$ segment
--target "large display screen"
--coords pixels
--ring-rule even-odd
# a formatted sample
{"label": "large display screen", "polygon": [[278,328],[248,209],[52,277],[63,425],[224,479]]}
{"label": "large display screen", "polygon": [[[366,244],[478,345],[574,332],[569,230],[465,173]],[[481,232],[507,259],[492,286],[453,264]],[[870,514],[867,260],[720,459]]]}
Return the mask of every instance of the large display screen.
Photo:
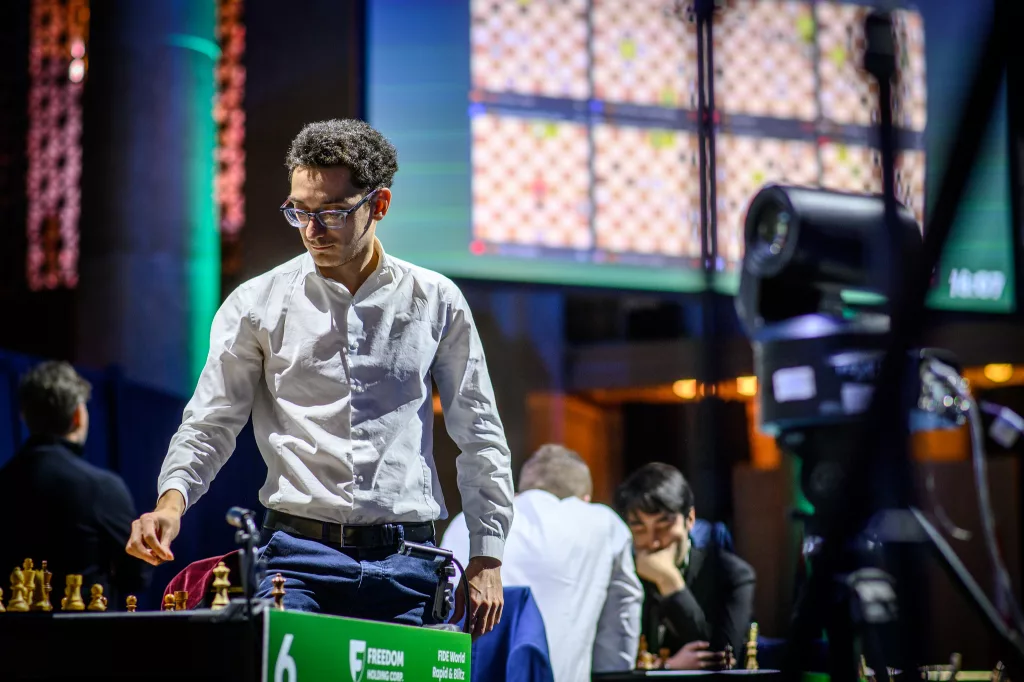
{"label": "large display screen", "polygon": [[[695,24],[674,0],[368,0],[367,115],[398,146],[400,162],[392,208],[380,231],[391,253],[456,277],[692,292],[707,286],[701,265],[701,225],[715,226],[718,249],[716,289],[732,292],[743,251],[742,224],[750,198],[767,182],[783,182],[860,192],[878,192],[882,183],[873,139],[877,88],[859,67],[864,48],[863,21],[870,8],[865,3],[785,0],[726,0],[716,12],[713,26],[714,132],[714,197],[702,220],[700,184],[702,165],[697,127],[698,40]],[[900,59],[895,115],[903,148],[898,160],[897,182],[899,195],[923,222],[944,164],[941,156],[960,110],[973,60],[971,49],[983,34],[988,14],[975,3],[935,0],[895,13]],[[939,307],[993,311],[1013,310],[1013,238],[1005,105],[995,118],[930,300]]]}

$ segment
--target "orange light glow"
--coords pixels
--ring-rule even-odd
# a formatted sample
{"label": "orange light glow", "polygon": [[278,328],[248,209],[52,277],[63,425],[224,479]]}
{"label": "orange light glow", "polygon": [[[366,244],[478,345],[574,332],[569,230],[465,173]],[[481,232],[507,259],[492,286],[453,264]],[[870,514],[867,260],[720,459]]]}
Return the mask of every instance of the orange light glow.
{"label": "orange light glow", "polygon": [[756,376],[742,376],[736,378],[736,390],[740,395],[749,396],[756,396],[758,384]]}
{"label": "orange light glow", "polygon": [[689,400],[695,398],[697,394],[697,381],[694,379],[682,379],[674,382],[672,387],[675,395],[681,398]]}

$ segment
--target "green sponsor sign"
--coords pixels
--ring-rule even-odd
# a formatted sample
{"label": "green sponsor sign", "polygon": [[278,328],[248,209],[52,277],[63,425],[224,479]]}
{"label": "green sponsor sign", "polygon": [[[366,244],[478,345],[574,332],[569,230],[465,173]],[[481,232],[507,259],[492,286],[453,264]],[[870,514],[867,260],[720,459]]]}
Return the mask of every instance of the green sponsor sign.
{"label": "green sponsor sign", "polygon": [[425,682],[437,680],[470,680],[471,637],[466,634],[297,612],[270,610],[265,624],[264,682],[371,682],[380,681],[403,682]]}

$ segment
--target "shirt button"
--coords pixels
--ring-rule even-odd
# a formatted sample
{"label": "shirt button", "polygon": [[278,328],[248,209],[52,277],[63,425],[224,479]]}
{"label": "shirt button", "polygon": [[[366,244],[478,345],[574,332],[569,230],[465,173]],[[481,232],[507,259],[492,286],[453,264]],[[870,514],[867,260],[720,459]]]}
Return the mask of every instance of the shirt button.
{"label": "shirt button", "polygon": [[358,475],[356,478],[357,483],[363,483],[364,479],[364,476],[362,475]]}

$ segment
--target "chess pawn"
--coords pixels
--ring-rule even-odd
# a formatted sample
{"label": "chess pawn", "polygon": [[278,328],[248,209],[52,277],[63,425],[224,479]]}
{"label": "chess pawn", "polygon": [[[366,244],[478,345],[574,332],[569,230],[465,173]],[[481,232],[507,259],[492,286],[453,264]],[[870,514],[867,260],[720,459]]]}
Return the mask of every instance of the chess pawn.
{"label": "chess pawn", "polygon": [[3,604],[3,591],[1,587],[0,589],[0,613],[2,613],[6,611],[6,610]]}
{"label": "chess pawn", "polygon": [[161,610],[168,611],[175,611],[175,600],[173,594],[168,594],[164,596],[163,609]]}
{"label": "chess pawn", "polygon": [[13,571],[10,577],[11,591],[11,597],[8,607],[8,612],[27,612],[29,609],[24,582],[24,573],[22,569],[16,567]]}
{"label": "chess pawn", "polygon": [[126,611],[130,613],[135,613],[137,606],[137,597],[133,595],[128,595],[126,599]]}
{"label": "chess pawn", "polygon": [[107,599],[103,594],[103,585],[95,584],[90,589],[91,599],[87,608],[90,611],[107,611]]}
{"label": "chess pawn", "polygon": [[82,598],[81,589],[83,579],[81,575],[71,574],[66,576],[65,596],[61,600],[61,609],[65,611],[80,611],[85,610],[85,604]]}
{"label": "chess pawn", "polygon": [[758,670],[759,666],[757,660],[757,641],[759,633],[759,627],[756,622],[751,624],[749,631],[746,649],[745,669],[750,670]]}
{"label": "chess pawn", "polygon": [[176,591],[173,593],[174,605],[174,610],[179,611],[186,610],[187,608],[188,591]]}
{"label": "chess pawn", "polygon": [[271,592],[274,602],[274,608],[280,610],[284,610],[283,599],[285,595],[284,584],[285,584],[285,580],[279,572],[272,579],[273,588]]}
{"label": "chess pawn", "polygon": [[228,577],[230,571],[224,562],[219,562],[213,571],[214,576],[214,580],[212,584],[216,593],[210,608],[217,610],[222,609],[230,604],[230,599],[228,595],[228,591],[230,584]]}
{"label": "chess pawn", "polygon": [[730,670],[734,669],[735,665],[735,661],[734,652],[731,644],[726,644],[724,654],[725,652],[725,669]]}

